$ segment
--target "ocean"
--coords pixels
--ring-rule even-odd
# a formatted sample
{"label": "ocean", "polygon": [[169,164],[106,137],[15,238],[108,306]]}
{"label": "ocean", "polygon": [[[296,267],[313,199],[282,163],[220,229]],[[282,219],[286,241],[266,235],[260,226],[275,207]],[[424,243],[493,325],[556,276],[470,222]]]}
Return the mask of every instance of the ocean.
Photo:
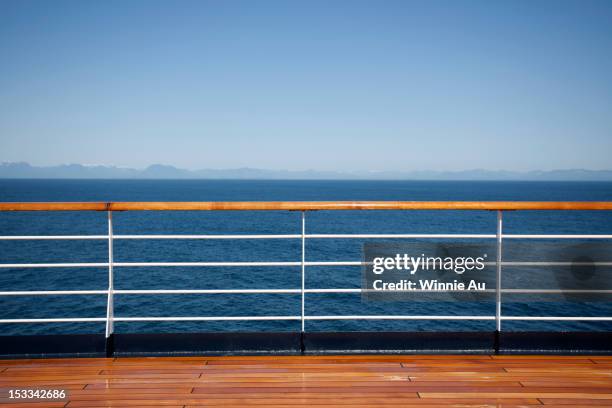
{"label": "ocean", "polygon": [[[612,182],[379,181],[185,180],[0,180],[0,201],[326,201],[343,200],[492,201],[612,201]],[[495,234],[496,213],[487,211],[316,211],[306,213],[306,233],[464,233]],[[300,234],[302,215],[298,212],[269,211],[254,212],[115,212],[114,234]],[[300,267],[156,267],[138,268],[116,267],[115,272],[115,289],[179,289],[300,288]],[[114,262],[262,261],[300,261],[301,240],[115,240]],[[300,314],[300,296],[293,294],[232,294],[164,295],[115,295],[115,316],[280,316]],[[493,302],[367,302],[358,294],[307,294],[306,315],[493,315],[496,309]],[[603,211],[518,211],[504,213],[504,232],[514,234],[612,234],[612,213]],[[0,235],[49,235],[106,234],[106,212],[16,212],[0,214]],[[106,268],[23,269],[0,269],[0,291],[23,290],[103,290],[108,286]],[[106,241],[0,241],[0,263],[107,262]],[[0,318],[105,317],[106,295],[76,295],[72,296],[0,297]],[[495,330],[493,321],[423,321],[331,320],[306,322],[306,331]],[[224,322],[117,322],[115,332],[281,331],[300,331],[300,321],[233,321]],[[612,316],[611,302],[506,302],[502,310],[503,315],[556,316]],[[312,239],[306,243],[306,261],[360,261],[364,239]],[[306,288],[359,288],[361,281],[360,267],[326,267],[306,268]],[[3,334],[98,333],[105,331],[103,323],[0,324]],[[502,330],[612,330],[612,324],[601,322],[528,322],[508,321],[503,323]]]}

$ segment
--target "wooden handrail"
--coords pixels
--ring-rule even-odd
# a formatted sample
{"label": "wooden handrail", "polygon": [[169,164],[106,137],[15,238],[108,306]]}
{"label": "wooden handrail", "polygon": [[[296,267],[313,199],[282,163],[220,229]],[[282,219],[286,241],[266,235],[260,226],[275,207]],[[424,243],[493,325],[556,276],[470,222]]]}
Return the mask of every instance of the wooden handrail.
{"label": "wooden handrail", "polygon": [[509,210],[612,210],[612,202],[573,202],[493,201],[324,201],[316,202],[282,201],[280,202],[108,202],[0,202],[0,211],[152,211],[207,211],[230,210],[278,210],[301,211],[328,210]]}

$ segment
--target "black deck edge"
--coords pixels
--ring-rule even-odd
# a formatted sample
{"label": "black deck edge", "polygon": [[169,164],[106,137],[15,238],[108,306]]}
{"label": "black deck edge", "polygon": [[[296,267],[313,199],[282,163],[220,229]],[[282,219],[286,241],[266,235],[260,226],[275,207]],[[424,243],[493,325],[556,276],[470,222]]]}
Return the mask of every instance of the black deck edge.
{"label": "black deck edge", "polygon": [[306,354],[415,354],[419,353],[426,354],[490,354],[494,352],[494,334],[490,332],[336,332],[312,332],[304,334],[304,339]]}
{"label": "black deck edge", "polygon": [[210,355],[300,355],[351,354],[493,354],[539,354],[570,355],[574,354],[612,355],[612,332],[392,332],[226,332],[222,333],[197,333],[115,334],[107,339],[101,334],[0,336],[0,359],[23,358],[102,357],[129,356],[187,356]]}
{"label": "black deck edge", "polygon": [[593,354],[608,355],[612,354],[612,332],[502,332],[500,336],[500,354]]}
{"label": "black deck edge", "polygon": [[214,355],[245,354],[300,354],[300,333],[290,332],[216,332],[214,333],[191,333],[177,334],[171,333],[149,334],[115,334],[115,356],[130,355],[176,355],[201,354]]}
{"label": "black deck edge", "polygon": [[31,335],[9,336],[0,336],[0,358],[44,358],[67,357],[103,357],[106,355],[105,350],[105,338],[104,334],[67,334],[63,335]]}

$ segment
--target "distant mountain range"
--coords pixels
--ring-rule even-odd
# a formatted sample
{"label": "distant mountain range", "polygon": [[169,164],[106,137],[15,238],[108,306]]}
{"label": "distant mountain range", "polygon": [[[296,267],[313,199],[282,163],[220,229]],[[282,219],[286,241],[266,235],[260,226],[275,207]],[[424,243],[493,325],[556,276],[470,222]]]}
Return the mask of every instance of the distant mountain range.
{"label": "distant mountain range", "polygon": [[188,170],[168,165],[154,164],[144,169],[136,169],[111,166],[71,164],[41,167],[22,162],[0,164],[0,178],[34,178],[57,179],[63,178],[76,179],[280,179],[290,180],[307,179],[330,180],[336,179],[359,180],[506,180],[561,181],[612,181],[612,170],[597,171],[580,169],[520,172],[508,171],[495,171],[479,169],[460,171],[418,171],[340,172],[308,170],[302,171],[256,169],[252,168]]}

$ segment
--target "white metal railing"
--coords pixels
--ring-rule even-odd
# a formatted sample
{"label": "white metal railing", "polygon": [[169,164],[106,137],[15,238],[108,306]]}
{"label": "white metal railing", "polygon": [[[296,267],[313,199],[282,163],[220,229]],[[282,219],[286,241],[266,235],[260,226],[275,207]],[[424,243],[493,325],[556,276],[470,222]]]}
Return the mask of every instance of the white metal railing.
{"label": "white metal railing", "polygon": [[[306,211],[301,211],[301,234],[207,235],[113,235],[113,211],[108,211],[108,233],[104,235],[48,235],[0,236],[0,240],[108,240],[108,261],[87,263],[0,263],[0,269],[21,268],[108,268],[108,288],[104,290],[64,290],[0,291],[0,296],[92,295],[107,295],[106,317],[83,317],[16,319],[0,319],[0,324],[27,323],[105,322],[107,337],[111,336],[114,330],[114,322],[217,321],[301,321],[301,332],[305,331],[305,321],[328,320],[482,320],[495,321],[497,332],[501,331],[501,321],[612,321],[612,317],[584,316],[503,316],[502,311],[502,293],[599,293],[612,294],[612,290],[507,289],[501,288],[503,265],[569,265],[563,262],[504,262],[502,258],[502,244],[504,239],[612,239],[612,235],[565,235],[503,234],[503,211],[497,210],[497,234],[306,234]],[[495,239],[497,246],[496,262],[484,262],[496,266],[496,288],[485,290],[496,294],[496,307],[494,315],[305,315],[306,294],[353,293],[364,293],[364,288],[307,288],[305,278],[306,268],[314,266],[363,266],[363,261],[306,261],[306,241],[310,239],[407,239],[411,238],[428,239]],[[301,260],[289,262],[115,262],[113,255],[114,240],[144,240],[225,240],[229,239],[244,240],[280,239],[301,240]],[[300,267],[301,285],[300,289],[169,289],[149,290],[143,289],[129,290],[115,289],[113,272],[115,267],[276,267],[289,266]],[[150,294],[300,294],[301,312],[300,316],[182,316],[158,317],[154,316],[124,317],[114,315],[114,296],[118,294],[125,295]],[[612,262],[599,262],[600,265],[612,265]]]}

